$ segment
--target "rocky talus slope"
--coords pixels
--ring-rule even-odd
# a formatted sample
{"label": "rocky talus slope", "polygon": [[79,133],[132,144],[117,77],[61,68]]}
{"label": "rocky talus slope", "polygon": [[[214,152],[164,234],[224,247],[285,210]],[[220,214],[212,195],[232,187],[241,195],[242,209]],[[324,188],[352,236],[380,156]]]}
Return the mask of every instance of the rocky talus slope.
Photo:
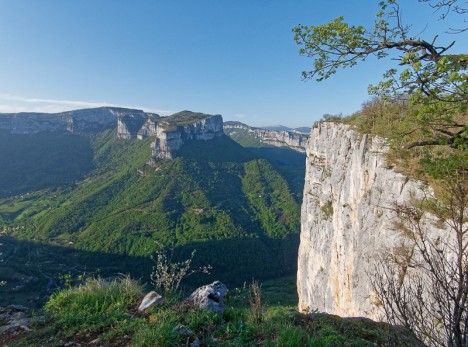
{"label": "rocky talus slope", "polygon": [[383,139],[360,134],[344,124],[323,122],[313,129],[306,148],[307,154],[306,172],[303,202],[301,214],[301,232],[298,262],[298,275],[297,280],[300,310],[317,310],[344,316],[363,316],[375,319],[383,318],[370,281],[375,269],[375,264],[385,252],[394,250],[404,241],[399,236],[394,224],[396,216],[392,208],[395,203],[409,202],[412,198],[420,196],[426,187],[421,183],[397,172],[386,160],[387,147]]}

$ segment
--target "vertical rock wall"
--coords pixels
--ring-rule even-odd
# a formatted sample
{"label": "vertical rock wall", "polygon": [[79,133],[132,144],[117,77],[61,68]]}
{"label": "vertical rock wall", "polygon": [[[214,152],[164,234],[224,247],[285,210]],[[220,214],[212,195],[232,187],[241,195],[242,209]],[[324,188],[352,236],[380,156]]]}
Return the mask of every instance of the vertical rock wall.
{"label": "vertical rock wall", "polygon": [[139,134],[139,138],[145,138],[143,134],[147,135],[156,136],[155,141],[151,144],[152,150],[152,157],[155,159],[173,159],[175,151],[179,150],[186,141],[193,140],[211,140],[218,137],[223,136],[223,120],[221,115],[213,115],[187,125],[172,126],[164,121],[154,125],[149,124],[152,122],[146,122]]}
{"label": "vertical rock wall", "polygon": [[305,153],[305,147],[309,136],[305,134],[297,132],[289,131],[268,130],[249,126],[239,122],[224,122],[224,130],[226,134],[232,137],[234,135],[239,131],[244,131],[250,134],[252,137],[265,144],[276,147],[286,147],[297,151],[301,153]]}
{"label": "vertical rock wall", "polygon": [[110,107],[101,107],[99,108],[78,110],[54,114],[34,113],[0,114],[0,130],[13,134],[34,134],[45,132],[77,133],[91,131],[101,131],[105,129],[117,128],[117,137],[124,140],[135,138],[142,139],[149,137],[155,138],[151,145],[152,149],[152,158],[157,159],[173,159],[174,152],[178,150],[189,140],[209,140],[223,136],[223,120],[221,115],[210,115],[185,111],[163,118],[156,114],[148,113],[138,110]]}
{"label": "vertical rock wall", "polygon": [[312,130],[306,149],[307,157],[305,182],[301,221],[301,232],[298,262],[298,278],[299,310],[317,310],[345,316],[364,316],[375,319],[383,318],[376,304],[376,299],[373,293],[370,278],[374,272],[376,259],[386,251],[398,245],[400,241],[394,227],[395,215],[391,208],[394,203],[408,202],[413,196],[419,196],[424,188],[423,184],[398,173],[386,162],[385,155],[388,149],[383,139],[360,134],[343,124],[324,122]]}

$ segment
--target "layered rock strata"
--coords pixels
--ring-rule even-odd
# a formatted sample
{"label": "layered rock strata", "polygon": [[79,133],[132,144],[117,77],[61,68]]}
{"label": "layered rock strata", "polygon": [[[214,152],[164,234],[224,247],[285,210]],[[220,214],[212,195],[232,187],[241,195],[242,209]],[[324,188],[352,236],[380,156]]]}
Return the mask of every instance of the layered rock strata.
{"label": "layered rock strata", "polygon": [[210,116],[207,115],[205,118],[197,120],[190,124],[179,125],[171,122],[170,117],[168,120],[162,119],[157,121],[148,119],[138,134],[138,138],[150,137],[154,135],[155,139],[151,144],[152,150],[152,157],[155,159],[173,159],[176,151],[180,149],[188,140],[211,140],[215,138],[223,136],[223,123],[222,116],[218,115]]}

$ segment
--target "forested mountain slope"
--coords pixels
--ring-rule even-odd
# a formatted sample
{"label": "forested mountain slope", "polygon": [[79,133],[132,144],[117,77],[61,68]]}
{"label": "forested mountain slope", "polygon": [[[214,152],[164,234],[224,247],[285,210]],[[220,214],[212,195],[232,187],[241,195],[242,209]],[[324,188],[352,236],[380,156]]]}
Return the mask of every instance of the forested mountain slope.
{"label": "forested mountain slope", "polygon": [[[196,248],[195,263],[213,265],[212,276],[231,283],[240,283],[253,277],[265,278],[294,273],[296,268],[300,207],[286,179],[269,161],[242,147],[226,136],[220,136],[207,140],[185,139],[173,160],[153,158],[151,145],[156,141],[154,137],[124,139],[117,137],[117,129],[110,127],[104,130],[69,134],[54,132],[23,135],[0,132],[0,141],[11,146],[2,146],[0,150],[10,154],[9,163],[0,173],[12,183],[2,185],[2,197],[0,201],[0,222],[5,233],[18,240],[33,241],[88,253],[98,259],[100,254],[119,256],[125,269],[125,257],[148,260],[159,247],[173,247],[182,258]],[[149,262],[144,261],[144,267],[150,270]],[[92,266],[99,267],[99,259]],[[134,272],[142,273],[140,268]]]}

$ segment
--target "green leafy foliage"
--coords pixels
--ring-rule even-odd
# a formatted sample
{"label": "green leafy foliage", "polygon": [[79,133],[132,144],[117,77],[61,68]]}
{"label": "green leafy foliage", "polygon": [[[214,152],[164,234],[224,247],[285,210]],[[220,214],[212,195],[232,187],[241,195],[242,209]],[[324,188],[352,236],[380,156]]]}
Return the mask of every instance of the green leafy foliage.
{"label": "green leafy foliage", "polygon": [[53,238],[71,240],[84,249],[136,255],[150,255],[155,249],[155,243],[182,245],[187,243],[230,238],[255,237],[265,235],[275,238],[283,238],[290,234],[297,234],[299,230],[299,207],[292,197],[287,182],[264,160],[258,160],[239,146],[224,138],[213,143],[194,142],[188,145],[174,161],[161,161],[152,166],[144,164],[149,158],[141,153],[149,146],[143,142],[134,142],[125,146],[111,139],[99,145],[96,160],[99,164],[94,175],[85,180],[66,196],[62,203],[44,215],[39,215],[35,220],[35,227],[26,229],[32,237]]}
{"label": "green leafy foliage", "polygon": [[258,216],[264,231],[269,237],[276,238],[283,238],[300,228],[299,221],[293,217],[300,213],[299,207],[295,202],[289,191],[288,186],[278,173],[264,160],[259,160],[246,163],[245,168],[245,175],[243,181],[243,185],[245,193],[251,205]]}
{"label": "green leafy foliage", "polygon": [[171,115],[170,118],[164,119],[166,121],[170,124],[176,126],[180,126],[189,125],[201,120],[202,120],[210,116],[210,115],[202,113],[194,112],[185,110]]}
{"label": "green leafy foliage", "polygon": [[[268,161],[261,159],[226,137],[209,141],[191,141],[181,148],[175,160],[163,160],[148,164],[151,154],[150,139],[122,141],[117,139],[113,130],[87,136],[94,155],[92,161],[95,168],[83,179],[73,184],[0,200],[0,221],[9,234],[22,239],[34,239],[74,248],[91,253],[148,258],[164,245],[175,248],[175,260],[186,259],[195,247],[198,251],[193,264],[197,267],[209,264],[214,266],[211,277],[231,283],[238,283],[253,277],[264,278],[293,273],[296,267],[299,226],[299,206],[287,182]],[[109,263],[99,266],[99,259],[96,264],[108,273]],[[198,284],[198,278],[182,284]],[[262,190],[262,198],[257,197]],[[131,272],[138,273],[135,267]]]}
{"label": "green leafy foliage", "polygon": [[[287,147],[274,147],[261,142],[259,139],[252,135],[252,132],[248,130],[248,126],[237,122],[226,122],[228,127],[224,129],[225,134],[257,156],[268,160],[271,165],[285,178],[297,202],[301,203],[304,185],[305,169],[305,162],[306,157],[304,153],[300,153]],[[301,129],[311,131],[307,128],[298,128]]]}
{"label": "green leafy foliage", "polygon": [[238,122],[239,127],[231,129],[227,128],[224,129],[226,135],[227,135],[232,139],[244,147],[267,147],[269,146],[261,142],[258,138],[254,137],[248,129],[248,126]]}
{"label": "green leafy foliage", "polygon": [[[373,27],[353,26],[345,23],[343,16],[323,25],[309,26],[299,25],[293,29],[296,42],[300,47],[299,54],[313,58],[313,70],[302,72],[305,79],[315,78],[319,81],[330,77],[342,68],[351,67],[373,55],[379,59],[390,57],[399,61],[399,65],[386,71],[382,82],[369,88],[370,93],[384,100],[405,99],[411,107],[411,112],[401,119],[403,124],[397,132],[399,136],[408,139],[407,147],[442,145],[449,145],[467,148],[468,139],[466,117],[468,94],[467,54],[449,53],[456,43],[452,37],[444,37],[451,40],[446,44],[437,44],[442,38],[442,33],[428,40],[418,37],[423,33],[411,33],[411,26],[403,24],[399,3],[394,0],[379,1],[379,9]],[[456,6],[455,1],[437,2],[436,7],[441,8],[448,7],[448,12],[452,8],[464,9],[463,13],[467,13],[464,5]],[[415,130],[418,136],[414,140]]]}
{"label": "green leafy foliage", "polygon": [[257,156],[268,160],[268,161],[281,176],[286,180],[291,191],[296,201],[300,204],[302,201],[305,173],[305,167],[306,157],[304,153],[300,153],[294,150],[288,148],[266,147],[247,147],[248,150]]}

